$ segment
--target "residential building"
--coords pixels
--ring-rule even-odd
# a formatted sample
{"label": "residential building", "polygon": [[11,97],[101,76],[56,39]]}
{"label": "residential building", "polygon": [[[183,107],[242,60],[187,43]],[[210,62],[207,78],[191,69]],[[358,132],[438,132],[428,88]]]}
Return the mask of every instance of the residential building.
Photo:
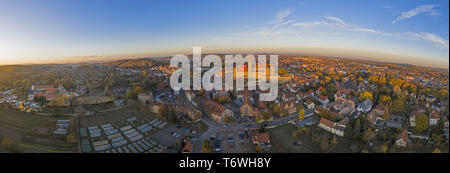
{"label": "residential building", "polygon": [[396,140],[395,144],[398,146],[405,147],[407,145],[409,136],[408,135],[407,131],[405,130],[403,130],[402,133],[399,134]]}
{"label": "residential building", "polygon": [[389,107],[386,105],[381,103],[377,105],[375,109],[374,109],[369,113],[367,117],[369,121],[372,125],[375,125],[378,119],[385,120],[388,116],[389,118]]}
{"label": "residential building", "polygon": [[370,99],[366,99],[366,100],[358,104],[357,111],[364,113],[365,113],[369,112],[372,108],[373,104],[371,100]]}
{"label": "residential building", "polygon": [[266,132],[267,133],[257,133],[253,136],[251,137],[253,144],[254,144],[261,147],[263,149],[267,149],[271,147],[271,141],[270,134]]}
{"label": "residential building", "polygon": [[211,100],[207,100],[203,105],[203,109],[207,114],[209,116],[214,120],[217,122],[222,123],[225,121],[225,118],[232,118],[234,114],[232,113],[234,112],[224,106],[215,102]]}
{"label": "residential building", "polygon": [[433,126],[438,125],[440,118],[439,114],[435,113],[431,113],[430,115],[429,122],[430,126]]}
{"label": "residential building", "polygon": [[322,118],[321,118],[319,122],[318,128],[319,127],[339,136],[344,136],[345,125],[333,122],[329,120]]}
{"label": "residential building", "polygon": [[315,103],[313,102],[309,99],[307,99],[305,103],[304,103],[307,109],[315,109]]}

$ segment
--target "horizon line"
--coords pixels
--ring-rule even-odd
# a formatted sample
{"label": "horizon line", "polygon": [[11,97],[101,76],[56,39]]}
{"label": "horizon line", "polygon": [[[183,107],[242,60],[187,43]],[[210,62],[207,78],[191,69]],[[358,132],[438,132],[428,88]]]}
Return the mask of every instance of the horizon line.
{"label": "horizon line", "polygon": [[[158,58],[164,58],[174,56],[178,53],[173,53],[169,54],[156,56],[109,56],[111,57],[105,56],[76,56],[76,57],[85,59],[83,60],[79,60],[71,59],[61,60],[58,62],[40,62],[20,63],[0,64],[0,67],[5,66],[17,66],[24,65],[22,66],[39,65],[58,65],[71,64],[94,63],[98,63],[110,61],[129,60],[138,59],[142,59],[151,58],[149,59]],[[309,56],[321,58],[335,58],[351,60],[351,59],[356,60],[361,60],[381,63],[400,64],[409,65],[426,68],[438,69],[442,69],[449,70],[449,67],[445,67],[429,66],[409,63],[396,61],[391,61],[379,59],[360,56],[352,56],[330,55],[324,55],[309,53],[280,52],[276,52],[280,55],[289,56],[294,56],[307,57]],[[214,52],[202,52],[202,56],[208,54],[259,54],[271,54],[277,51],[269,51],[265,52],[257,51],[241,51],[230,53],[233,51],[223,52]],[[184,55],[193,55],[192,53]]]}

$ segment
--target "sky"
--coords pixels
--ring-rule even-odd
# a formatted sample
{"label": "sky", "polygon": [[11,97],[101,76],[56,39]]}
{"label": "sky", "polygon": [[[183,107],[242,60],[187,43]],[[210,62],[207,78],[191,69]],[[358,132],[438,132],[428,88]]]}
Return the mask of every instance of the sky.
{"label": "sky", "polygon": [[417,65],[448,68],[449,64],[449,0],[288,0],[190,0],[74,0],[0,0],[0,64],[10,64],[82,61],[106,58],[156,56],[172,55],[178,53],[192,53],[192,47],[201,46],[203,52],[217,53],[260,52],[282,52],[333,56],[354,57],[413,64]]}

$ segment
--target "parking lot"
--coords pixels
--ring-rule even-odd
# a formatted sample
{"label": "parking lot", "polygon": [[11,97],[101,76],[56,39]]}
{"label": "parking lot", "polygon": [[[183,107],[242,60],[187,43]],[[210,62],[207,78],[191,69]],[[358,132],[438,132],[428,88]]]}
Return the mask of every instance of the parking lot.
{"label": "parking lot", "polygon": [[[214,141],[215,148],[213,149],[217,152],[230,153],[248,153],[252,151],[252,146],[249,140],[245,135],[244,131],[244,135],[240,136],[239,134],[239,130],[225,129],[221,130],[216,133],[216,137]],[[217,149],[218,146],[221,149]]]}
{"label": "parking lot", "polygon": [[198,133],[192,133],[191,129],[187,128],[183,128],[173,124],[169,125],[165,128],[155,133],[151,136],[153,138],[158,142],[162,144],[162,145],[169,146],[175,143],[176,143],[177,140],[182,139],[187,136],[191,137],[196,138],[201,135]]}

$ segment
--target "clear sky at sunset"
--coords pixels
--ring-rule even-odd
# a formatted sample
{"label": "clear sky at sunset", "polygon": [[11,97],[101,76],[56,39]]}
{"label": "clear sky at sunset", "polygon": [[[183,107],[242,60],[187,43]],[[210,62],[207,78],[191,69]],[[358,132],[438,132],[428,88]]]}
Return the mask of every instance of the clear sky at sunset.
{"label": "clear sky at sunset", "polygon": [[261,51],[269,51],[361,57],[411,63],[421,65],[448,68],[449,58],[449,0],[313,0],[285,0],[281,1],[269,0],[163,0],[45,0],[0,0],[0,64],[33,63],[104,57],[149,56],[170,55],[176,52],[190,52],[193,46],[202,46],[203,50],[208,52]]}

